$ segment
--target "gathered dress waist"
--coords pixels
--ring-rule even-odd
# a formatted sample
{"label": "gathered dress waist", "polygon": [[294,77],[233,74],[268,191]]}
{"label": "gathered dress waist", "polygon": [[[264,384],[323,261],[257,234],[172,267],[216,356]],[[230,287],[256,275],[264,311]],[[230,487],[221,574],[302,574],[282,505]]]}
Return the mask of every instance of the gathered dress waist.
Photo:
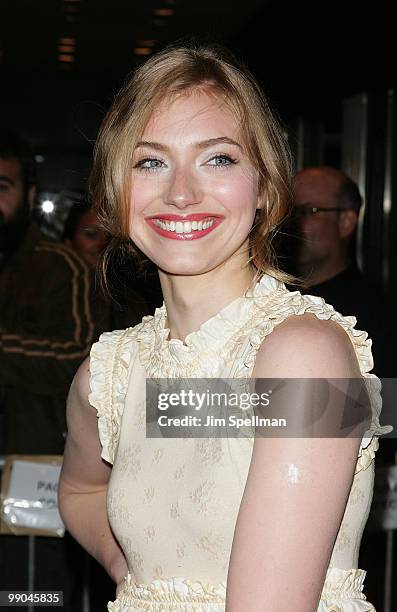
{"label": "gathered dress waist", "polygon": [[[118,595],[116,600],[108,603],[108,612],[225,612],[226,583],[222,582],[215,585],[198,581],[193,581],[180,577],[168,579],[158,579],[148,584],[135,583],[130,573],[125,580],[125,585]],[[328,568],[317,612],[376,612],[374,606],[366,600],[363,590],[364,581],[366,574],[366,570],[356,569],[344,570],[337,568]]]}

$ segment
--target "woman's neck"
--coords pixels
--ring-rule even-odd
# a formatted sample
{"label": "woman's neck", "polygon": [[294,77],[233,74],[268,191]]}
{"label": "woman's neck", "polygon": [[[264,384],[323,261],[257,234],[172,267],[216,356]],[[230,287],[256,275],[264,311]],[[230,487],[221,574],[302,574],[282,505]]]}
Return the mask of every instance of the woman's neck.
{"label": "woman's neck", "polygon": [[247,264],[243,269],[232,269],[225,267],[217,268],[205,274],[192,276],[185,276],[171,275],[159,269],[159,273],[167,314],[166,327],[170,329],[169,339],[179,339],[184,341],[187,335],[199,329],[202,324],[211,318],[236,299],[242,296],[252,283],[255,275],[255,269]]}

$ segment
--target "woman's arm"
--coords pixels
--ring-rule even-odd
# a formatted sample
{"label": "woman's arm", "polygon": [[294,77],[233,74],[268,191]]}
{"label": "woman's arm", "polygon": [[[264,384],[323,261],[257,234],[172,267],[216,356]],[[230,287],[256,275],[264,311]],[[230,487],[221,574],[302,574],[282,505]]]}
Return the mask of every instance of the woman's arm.
{"label": "woman's arm", "polygon": [[[227,592],[226,612],[283,612],[290,610],[296,612],[316,612],[334,544],[343,515],[352,483],[360,442],[360,438],[257,438],[255,440],[249,473],[236,525],[229,568]],[[362,378],[353,346],[345,331],[336,322],[319,320],[313,315],[301,315],[285,320],[264,341],[258,353],[253,374],[254,378]]]}
{"label": "woman's arm", "polygon": [[112,532],[107,518],[106,499],[108,483],[111,472],[111,466],[101,459],[101,447],[98,431],[98,421],[95,409],[88,403],[89,385],[89,358],[87,358],[80,367],[73,381],[68,398],[67,409],[68,433],[59,485],[58,496],[59,508],[62,519],[71,535],[102,565],[118,586],[128,571],[124,556]]}

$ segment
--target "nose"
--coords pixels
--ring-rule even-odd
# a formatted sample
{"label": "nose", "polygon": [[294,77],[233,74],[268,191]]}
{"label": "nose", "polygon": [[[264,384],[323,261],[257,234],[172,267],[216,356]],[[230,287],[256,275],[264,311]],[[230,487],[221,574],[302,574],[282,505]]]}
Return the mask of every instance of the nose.
{"label": "nose", "polygon": [[174,170],[167,186],[164,198],[165,203],[176,207],[182,209],[190,205],[201,203],[202,197],[202,190],[194,174],[186,168],[179,167]]}

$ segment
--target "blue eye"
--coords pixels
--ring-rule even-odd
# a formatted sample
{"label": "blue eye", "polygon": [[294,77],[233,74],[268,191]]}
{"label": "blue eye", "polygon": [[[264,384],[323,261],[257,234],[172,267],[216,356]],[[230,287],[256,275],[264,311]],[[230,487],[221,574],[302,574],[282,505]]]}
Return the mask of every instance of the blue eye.
{"label": "blue eye", "polygon": [[[209,165],[216,168],[225,167],[232,165],[237,163],[237,160],[232,158],[228,155],[222,154],[217,154],[208,161],[208,165]],[[214,163],[209,163],[211,162],[216,162]]]}
{"label": "blue eye", "polygon": [[155,158],[144,158],[136,163],[134,167],[147,172],[155,171],[160,168],[164,166],[164,162],[162,160]]}

